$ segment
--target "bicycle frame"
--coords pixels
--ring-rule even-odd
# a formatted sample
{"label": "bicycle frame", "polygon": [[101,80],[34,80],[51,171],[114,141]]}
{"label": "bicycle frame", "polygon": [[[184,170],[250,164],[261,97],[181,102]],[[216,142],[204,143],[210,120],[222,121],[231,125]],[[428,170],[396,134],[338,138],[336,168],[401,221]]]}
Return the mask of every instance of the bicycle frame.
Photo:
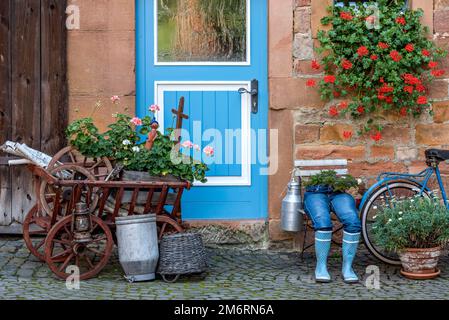
{"label": "bicycle frame", "polygon": [[388,189],[388,182],[396,180],[410,181],[420,187],[420,195],[425,191],[426,191],[432,194],[433,193],[427,186],[430,178],[435,174],[437,179],[438,183],[446,208],[449,208],[449,204],[447,200],[447,195],[443,183],[438,165],[434,167],[428,167],[422,171],[418,173],[414,174],[387,172],[381,173],[377,178],[377,182],[372,186],[369,189],[364,195],[360,204],[359,208],[363,208],[364,204],[369,198],[373,191],[382,186],[386,186]]}

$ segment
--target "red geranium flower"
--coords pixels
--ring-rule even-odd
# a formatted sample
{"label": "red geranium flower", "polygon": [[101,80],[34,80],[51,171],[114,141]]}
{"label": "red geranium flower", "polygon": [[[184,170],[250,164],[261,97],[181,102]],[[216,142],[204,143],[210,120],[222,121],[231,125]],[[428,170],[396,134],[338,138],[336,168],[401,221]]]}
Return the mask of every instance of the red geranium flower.
{"label": "red geranium flower", "polygon": [[306,86],[309,87],[314,87],[316,85],[316,81],[312,79],[310,79],[306,81]]}
{"label": "red geranium flower", "polygon": [[341,12],[340,13],[340,17],[341,19],[349,21],[353,19],[353,17],[349,12],[345,12],[343,11]]}
{"label": "red geranium flower", "polygon": [[384,100],[385,98],[385,96],[383,94],[379,93],[377,97],[378,97],[379,100]]}
{"label": "red geranium flower", "polygon": [[329,110],[329,115],[334,117],[337,116],[338,116],[339,112],[337,108],[338,107],[332,106]]}
{"label": "red geranium flower", "polygon": [[431,72],[434,77],[438,77],[444,75],[445,73],[445,71],[443,70],[432,70]]}
{"label": "red geranium flower", "polygon": [[423,55],[427,57],[431,56],[430,55],[430,52],[428,50],[424,49],[423,48],[422,53]]}
{"label": "red geranium flower", "polygon": [[365,112],[365,108],[361,105],[357,107],[357,111],[360,115],[361,114]]}
{"label": "red geranium flower", "polygon": [[414,45],[412,44],[408,44],[405,46],[405,50],[409,52],[415,51],[414,50]]}
{"label": "red geranium flower", "polygon": [[312,60],[311,65],[312,69],[319,70],[321,66],[320,65],[316,60]]}
{"label": "red geranium flower", "polygon": [[416,90],[419,92],[425,92],[427,91],[426,87],[421,84],[419,84],[416,86]]}
{"label": "red geranium flower", "polygon": [[327,83],[335,83],[336,77],[333,75],[326,75],[324,78],[324,82]]}
{"label": "red geranium flower", "polygon": [[390,56],[395,62],[399,62],[402,58],[398,51],[394,50],[390,52]]}
{"label": "red geranium flower", "polygon": [[428,67],[432,69],[433,68],[437,67],[438,65],[438,63],[434,61],[430,61],[428,65]]}
{"label": "red geranium flower", "polygon": [[344,139],[349,139],[351,138],[353,134],[352,131],[344,131],[343,134]]}
{"label": "red geranium flower", "polygon": [[347,70],[351,69],[353,65],[349,60],[345,59],[343,59],[341,65],[343,69]]}
{"label": "red geranium flower", "polygon": [[372,140],[377,142],[381,140],[382,139],[382,135],[381,135],[380,131],[375,132],[377,133],[371,135],[371,138]]}
{"label": "red geranium flower", "polygon": [[388,44],[383,42],[379,42],[378,45],[381,49],[388,49],[389,47],[389,45]]}
{"label": "red geranium flower", "polygon": [[371,55],[370,59],[374,61],[376,61],[378,58],[378,56],[374,54],[372,55]]}
{"label": "red geranium flower", "polygon": [[394,88],[389,86],[386,84],[385,84],[378,90],[382,93],[389,93],[394,91]]}
{"label": "red geranium flower", "polygon": [[385,98],[385,102],[389,104],[393,103],[393,97],[389,96]]}
{"label": "red geranium flower", "polygon": [[402,116],[406,116],[407,114],[407,108],[406,107],[402,107],[400,110],[400,115]]}
{"label": "red geranium flower", "polygon": [[412,86],[405,86],[404,89],[404,91],[410,94],[412,94],[414,90],[414,87]]}
{"label": "red geranium flower", "polygon": [[404,80],[405,83],[411,85],[416,85],[421,84],[421,81],[417,78],[411,74],[403,74],[402,76]]}
{"label": "red geranium flower", "polygon": [[358,48],[357,52],[359,56],[365,56],[369,54],[369,51],[366,46],[362,46]]}
{"label": "red geranium flower", "polygon": [[428,103],[427,98],[426,96],[419,96],[417,100],[417,103],[420,104],[426,104]]}
{"label": "red geranium flower", "polygon": [[346,109],[348,107],[348,103],[344,101],[344,102],[339,103],[339,108],[342,110]]}
{"label": "red geranium flower", "polygon": [[335,98],[339,98],[341,95],[341,93],[337,91],[335,91],[334,90],[333,95]]}
{"label": "red geranium flower", "polygon": [[384,79],[382,76],[379,80],[379,82],[384,83]]}
{"label": "red geranium flower", "polygon": [[402,17],[397,17],[396,19],[396,23],[403,25],[407,24],[406,23],[406,22],[405,18],[401,16]]}

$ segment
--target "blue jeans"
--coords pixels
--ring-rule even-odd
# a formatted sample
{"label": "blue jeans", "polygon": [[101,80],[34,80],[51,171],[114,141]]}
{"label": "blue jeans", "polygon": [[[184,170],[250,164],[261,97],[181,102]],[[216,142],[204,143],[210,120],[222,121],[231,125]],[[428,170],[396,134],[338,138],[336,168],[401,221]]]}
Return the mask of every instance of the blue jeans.
{"label": "blue jeans", "polygon": [[[305,193],[304,198],[304,203],[305,211],[312,221],[315,231],[319,230],[326,231],[332,230],[333,227],[331,219],[331,210],[335,213],[342,224],[344,229],[348,233],[359,233],[361,230],[361,222],[358,215],[354,198],[350,195],[346,193],[337,193],[325,188],[308,188]],[[314,190],[311,193],[310,190]]]}

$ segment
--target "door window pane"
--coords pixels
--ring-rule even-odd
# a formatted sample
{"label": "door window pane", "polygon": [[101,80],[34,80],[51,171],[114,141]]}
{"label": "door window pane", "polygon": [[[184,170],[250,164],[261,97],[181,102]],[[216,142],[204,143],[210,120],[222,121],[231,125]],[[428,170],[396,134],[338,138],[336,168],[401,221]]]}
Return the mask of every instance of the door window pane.
{"label": "door window pane", "polygon": [[246,0],[157,0],[157,62],[247,62],[247,7]]}

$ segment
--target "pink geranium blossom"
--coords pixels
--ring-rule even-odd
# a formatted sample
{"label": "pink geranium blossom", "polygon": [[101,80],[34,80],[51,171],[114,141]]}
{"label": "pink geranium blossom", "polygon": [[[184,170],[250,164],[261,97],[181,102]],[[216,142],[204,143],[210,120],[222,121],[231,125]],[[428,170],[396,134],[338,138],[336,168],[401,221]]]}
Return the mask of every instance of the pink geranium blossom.
{"label": "pink geranium blossom", "polygon": [[154,104],[149,107],[149,111],[153,112],[154,113],[158,112],[159,110],[160,112],[160,107],[157,105]]}
{"label": "pink geranium blossom", "polygon": [[120,97],[116,95],[115,95],[110,98],[113,104],[114,102],[114,104],[120,101]]}
{"label": "pink geranium blossom", "polygon": [[135,117],[133,118],[132,118],[130,122],[135,125],[138,126],[142,125],[142,120],[140,118],[136,117]]}
{"label": "pink geranium blossom", "polygon": [[208,156],[212,156],[214,155],[214,151],[213,147],[209,146],[208,146],[204,148],[203,152]]}
{"label": "pink geranium blossom", "polygon": [[181,145],[183,146],[181,147],[188,148],[193,148],[194,145],[193,144],[191,141],[187,140],[188,141],[184,141]]}

